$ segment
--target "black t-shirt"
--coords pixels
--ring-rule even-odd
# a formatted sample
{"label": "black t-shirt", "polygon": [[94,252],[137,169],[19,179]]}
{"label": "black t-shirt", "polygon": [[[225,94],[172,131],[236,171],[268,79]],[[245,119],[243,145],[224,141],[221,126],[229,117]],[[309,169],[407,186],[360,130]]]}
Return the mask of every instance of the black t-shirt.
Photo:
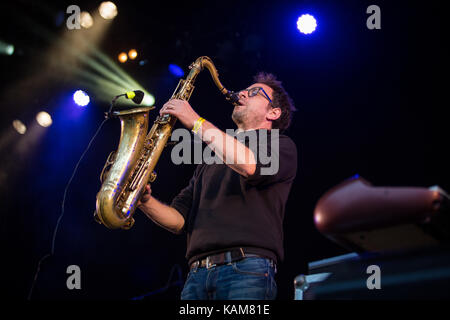
{"label": "black t-shirt", "polygon": [[[244,142],[254,153],[257,161],[255,174],[246,178],[237,173],[225,164],[202,164],[198,165],[187,187],[182,190],[172,201],[171,206],[181,213],[185,220],[184,230],[187,234],[187,248],[186,257],[190,263],[198,259],[214,253],[235,248],[243,247],[247,252],[262,255],[277,261],[282,261],[284,257],[283,242],[283,221],[286,201],[297,170],[297,151],[295,143],[286,135],[277,134],[270,130],[258,129],[239,133],[235,136],[239,141]],[[255,134],[257,141],[257,149],[261,152],[256,152],[254,140],[244,139],[244,135]]]}

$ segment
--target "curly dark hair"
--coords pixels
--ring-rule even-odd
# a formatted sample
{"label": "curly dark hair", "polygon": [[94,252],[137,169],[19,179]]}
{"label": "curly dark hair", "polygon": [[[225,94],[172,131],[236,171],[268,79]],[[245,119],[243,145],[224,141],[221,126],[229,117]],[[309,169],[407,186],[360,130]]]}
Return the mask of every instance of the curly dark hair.
{"label": "curly dark hair", "polygon": [[273,96],[272,103],[273,107],[277,107],[281,109],[282,112],[280,117],[272,123],[272,129],[278,129],[282,132],[289,128],[293,117],[293,114],[296,110],[293,101],[283,87],[281,81],[277,80],[276,76],[270,73],[260,72],[254,76],[253,79],[256,83],[261,83],[266,85],[273,89]]}

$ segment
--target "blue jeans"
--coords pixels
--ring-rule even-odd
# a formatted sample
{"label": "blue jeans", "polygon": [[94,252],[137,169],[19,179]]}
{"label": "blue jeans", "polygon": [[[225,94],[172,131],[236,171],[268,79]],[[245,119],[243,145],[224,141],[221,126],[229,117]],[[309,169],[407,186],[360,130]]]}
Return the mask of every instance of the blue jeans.
{"label": "blue jeans", "polygon": [[271,300],[275,299],[277,292],[277,286],[275,280],[276,266],[268,259],[260,257],[248,257],[241,260],[227,264],[208,268],[193,267],[189,273],[181,294],[181,300]]}

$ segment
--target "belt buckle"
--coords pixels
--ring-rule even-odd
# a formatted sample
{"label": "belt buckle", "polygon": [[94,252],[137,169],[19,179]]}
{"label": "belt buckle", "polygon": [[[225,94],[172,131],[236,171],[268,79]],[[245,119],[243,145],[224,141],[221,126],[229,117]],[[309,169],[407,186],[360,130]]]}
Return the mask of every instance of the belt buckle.
{"label": "belt buckle", "polygon": [[196,261],[192,263],[191,266],[191,270],[194,270],[192,269],[196,270],[199,266],[199,261]]}
{"label": "belt buckle", "polygon": [[211,264],[211,261],[209,255],[206,259],[206,268],[209,269],[216,266],[216,264]]}

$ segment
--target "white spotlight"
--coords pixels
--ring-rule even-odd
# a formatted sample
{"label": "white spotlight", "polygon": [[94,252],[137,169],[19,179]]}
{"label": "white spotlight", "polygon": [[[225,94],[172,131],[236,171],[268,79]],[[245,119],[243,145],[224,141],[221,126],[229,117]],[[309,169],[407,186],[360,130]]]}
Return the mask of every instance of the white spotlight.
{"label": "white spotlight", "polygon": [[20,134],[25,134],[25,133],[27,129],[25,125],[19,120],[14,120],[12,124],[16,131]]}
{"label": "white spotlight", "polygon": [[113,2],[109,1],[105,2],[102,2],[99,7],[99,12],[101,16],[105,19],[112,19],[116,16],[118,12],[117,7]]}
{"label": "white spotlight", "polygon": [[87,29],[93,26],[93,19],[91,15],[88,12],[84,11],[80,13],[80,22],[82,27]]}
{"label": "white spotlight", "polygon": [[15,49],[13,45],[9,45],[8,47],[7,45],[6,51],[7,55],[11,55],[13,54]]}
{"label": "white spotlight", "polygon": [[83,91],[81,90],[77,90],[73,95],[73,99],[75,103],[79,106],[86,106],[89,104],[90,100],[89,96]]}
{"label": "white spotlight", "polygon": [[306,34],[310,34],[315,31],[315,30],[317,26],[317,22],[315,18],[311,15],[307,14],[304,14],[298,18],[297,23],[297,27],[300,32]]}
{"label": "white spotlight", "polygon": [[43,127],[49,127],[52,123],[52,119],[50,115],[46,112],[42,111],[37,114],[36,119],[40,126],[41,125]]}
{"label": "white spotlight", "polygon": [[14,45],[7,43],[6,43],[1,40],[0,41],[0,54],[8,55],[12,55],[14,53],[15,49]]}
{"label": "white spotlight", "polygon": [[144,106],[153,106],[155,102],[155,100],[154,96],[148,93],[146,93],[143,99],[142,104]]}

